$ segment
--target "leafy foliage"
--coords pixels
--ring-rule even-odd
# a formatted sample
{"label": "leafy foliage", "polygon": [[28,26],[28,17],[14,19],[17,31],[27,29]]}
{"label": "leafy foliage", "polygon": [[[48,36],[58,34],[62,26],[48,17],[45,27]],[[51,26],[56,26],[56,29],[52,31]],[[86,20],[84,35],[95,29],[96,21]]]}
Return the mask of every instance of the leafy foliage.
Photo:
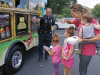
{"label": "leafy foliage", "polygon": [[61,15],[62,13],[63,17],[72,17],[72,16],[71,12],[70,7],[65,8],[63,9]]}
{"label": "leafy foliage", "polygon": [[98,4],[93,7],[95,8],[91,10],[93,11],[91,11],[94,16],[98,18],[100,18],[100,4]]}
{"label": "leafy foliage", "polygon": [[[69,6],[70,6],[70,1],[73,1],[73,4],[77,2],[77,0],[47,0],[47,4],[46,7],[51,7],[52,8],[52,12],[53,14],[62,15],[62,14],[66,14],[67,13],[67,15],[71,16],[69,14],[70,13],[70,11],[67,11],[70,8]],[[64,17],[65,15],[63,15]],[[67,12],[68,12],[68,13]]]}

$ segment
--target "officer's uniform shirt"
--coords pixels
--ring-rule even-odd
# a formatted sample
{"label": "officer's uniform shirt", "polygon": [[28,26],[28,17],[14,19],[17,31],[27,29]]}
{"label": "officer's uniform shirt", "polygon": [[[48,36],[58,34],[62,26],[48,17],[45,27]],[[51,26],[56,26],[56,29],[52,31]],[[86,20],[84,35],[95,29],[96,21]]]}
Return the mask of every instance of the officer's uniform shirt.
{"label": "officer's uniform shirt", "polygon": [[40,18],[40,29],[46,31],[51,30],[51,24],[52,26],[55,25],[55,22],[53,17],[51,16],[48,18],[45,14],[44,16]]}

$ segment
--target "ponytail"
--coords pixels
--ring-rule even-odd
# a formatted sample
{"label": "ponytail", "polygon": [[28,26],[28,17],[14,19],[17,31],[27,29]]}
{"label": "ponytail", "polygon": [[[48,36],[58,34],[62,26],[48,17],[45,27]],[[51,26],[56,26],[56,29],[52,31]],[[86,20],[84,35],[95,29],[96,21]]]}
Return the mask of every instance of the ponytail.
{"label": "ponytail", "polygon": [[89,11],[85,8],[83,8],[83,12],[87,12]]}
{"label": "ponytail", "polygon": [[59,43],[60,41],[58,33],[56,33],[53,35],[52,42],[54,42]]}
{"label": "ponytail", "polygon": [[78,11],[82,13],[82,12],[86,11],[87,12],[89,11],[80,4],[75,4],[70,8],[73,9],[74,12]]}
{"label": "ponytail", "polygon": [[73,36],[74,36],[75,32],[75,30],[73,26],[69,26],[71,27],[65,29],[65,31],[68,31],[66,32],[70,34],[70,37]]}

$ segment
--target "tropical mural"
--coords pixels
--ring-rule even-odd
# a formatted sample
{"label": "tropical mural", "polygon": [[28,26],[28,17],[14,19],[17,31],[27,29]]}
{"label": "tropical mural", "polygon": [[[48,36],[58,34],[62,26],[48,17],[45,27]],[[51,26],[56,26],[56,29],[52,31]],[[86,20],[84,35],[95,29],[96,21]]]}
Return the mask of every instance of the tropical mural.
{"label": "tropical mural", "polygon": [[46,14],[45,4],[46,5],[47,4],[47,0],[40,0],[40,17],[41,17],[45,14]]}

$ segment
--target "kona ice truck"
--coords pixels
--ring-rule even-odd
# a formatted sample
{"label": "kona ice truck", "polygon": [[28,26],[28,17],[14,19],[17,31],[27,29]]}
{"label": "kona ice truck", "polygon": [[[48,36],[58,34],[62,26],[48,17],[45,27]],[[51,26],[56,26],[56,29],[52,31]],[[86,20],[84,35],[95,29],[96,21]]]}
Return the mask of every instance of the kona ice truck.
{"label": "kona ice truck", "polygon": [[0,75],[2,75],[2,72],[3,70],[7,73],[13,74],[19,71],[22,66],[24,61],[23,62],[24,58],[25,52],[38,44],[38,37],[37,28],[39,27],[39,23],[37,23],[30,20],[33,18],[37,18],[41,16],[43,16],[44,12],[45,12],[44,5],[45,5],[47,1],[41,0],[0,0]]}

